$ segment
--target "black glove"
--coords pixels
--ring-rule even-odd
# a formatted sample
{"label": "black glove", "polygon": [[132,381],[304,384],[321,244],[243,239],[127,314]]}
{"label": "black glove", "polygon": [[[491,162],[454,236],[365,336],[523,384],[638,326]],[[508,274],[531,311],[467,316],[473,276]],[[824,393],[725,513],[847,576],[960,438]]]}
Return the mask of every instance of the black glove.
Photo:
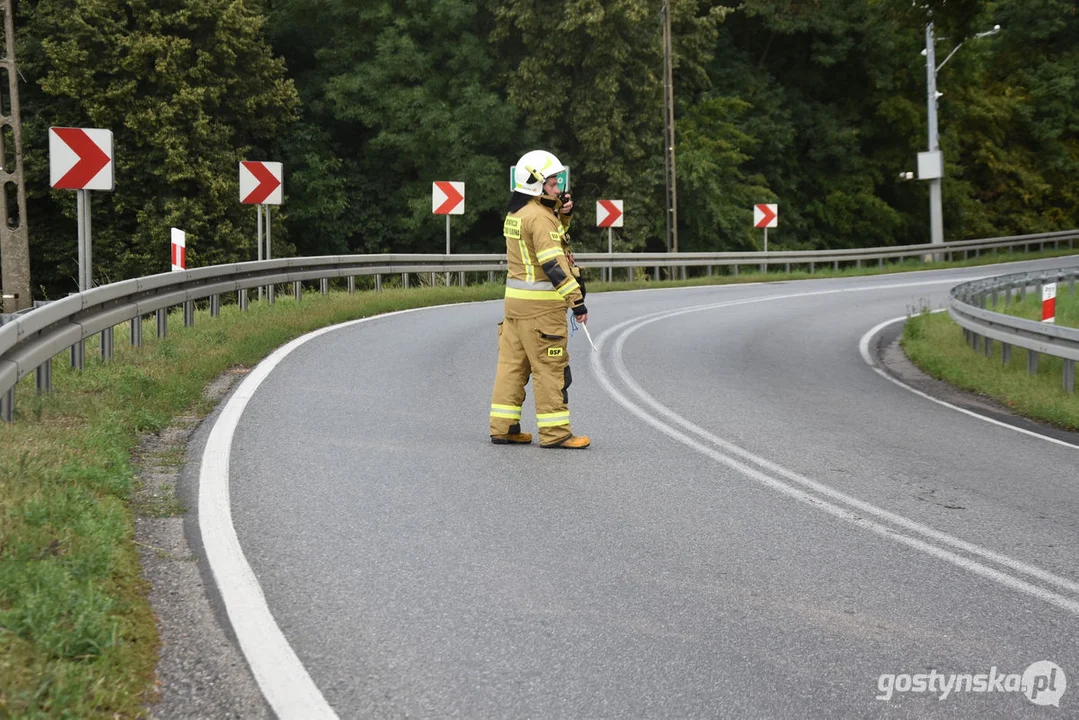
{"label": "black glove", "polygon": [[588,312],[583,302],[577,305],[576,305],[571,308],[573,313],[575,317],[580,317],[587,314]]}
{"label": "black glove", "polygon": [[577,280],[582,297],[582,302],[586,295],[586,288],[585,283],[582,277],[578,277]]}

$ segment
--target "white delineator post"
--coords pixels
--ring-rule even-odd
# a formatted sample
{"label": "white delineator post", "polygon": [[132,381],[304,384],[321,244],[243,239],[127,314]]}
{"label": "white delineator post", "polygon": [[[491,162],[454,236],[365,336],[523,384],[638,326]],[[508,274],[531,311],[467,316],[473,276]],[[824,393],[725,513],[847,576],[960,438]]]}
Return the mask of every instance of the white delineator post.
{"label": "white delineator post", "polygon": [[1056,287],[1056,283],[1050,283],[1043,286],[1042,295],[1042,322],[1055,323]]}
{"label": "white delineator post", "polygon": [[186,270],[186,236],[185,232],[177,228],[171,228],[171,270],[174,272]]}

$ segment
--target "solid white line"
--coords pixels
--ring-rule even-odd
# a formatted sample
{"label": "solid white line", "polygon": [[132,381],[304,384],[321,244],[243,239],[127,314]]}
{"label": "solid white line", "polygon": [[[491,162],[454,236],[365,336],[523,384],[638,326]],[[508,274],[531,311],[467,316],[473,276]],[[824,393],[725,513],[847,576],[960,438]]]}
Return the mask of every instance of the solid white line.
{"label": "solid white line", "polygon": [[[685,313],[721,307],[793,297],[784,295],[708,305],[651,315],[626,321],[604,332],[600,337],[601,348],[607,336],[628,325],[633,325],[618,335],[613,352],[616,373],[629,388],[657,412],[730,453],[825,496],[909,531],[914,532],[1059,587],[1079,593],[1079,583],[951,536],[838,491],[828,486],[798,474],[717,437],[681,417],[654,399],[633,380],[624,364],[622,352],[626,337],[647,324]],[[773,489],[860,526],[1030,595],[1075,613],[1079,613],[1079,602],[1034,585],[863,517],[757,470],[700,443],[661,421],[617,391],[604,371],[597,354],[591,360],[593,370],[606,390],[621,404],[647,423],[675,439]],[[827,294],[840,290],[809,293]],[[880,289],[876,286],[865,290]]]}
{"label": "solid white line", "polygon": [[[940,405],[991,424],[1017,432],[1022,434],[1073,449],[1079,449],[1079,445],[1071,443],[1027,429],[1021,428],[955,405],[931,396],[908,385],[886,372],[874,362],[869,350],[869,344],[872,338],[882,329],[890,324],[907,320],[906,315],[882,322],[865,333],[860,340],[859,349],[863,359],[876,373],[893,383],[917,395]],[[942,308],[933,312],[945,312]]]}
{"label": "solid white line", "polygon": [[223,408],[210,433],[203,454],[200,473],[198,521],[207,558],[237,639],[263,694],[277,716],[283,720],[315,720],[337,718],[274,620],[258,580],[246,559],[232,523],[229,486],[229,469],[232,440],[240,419],[248,403],[263,382],[282,360],[298,347],[326,333],[361,323],[419,310],[429,310],[442,306],[416,308],[364,318],[316,330],[293,340],[275,351],[255,367],[238,387]]}

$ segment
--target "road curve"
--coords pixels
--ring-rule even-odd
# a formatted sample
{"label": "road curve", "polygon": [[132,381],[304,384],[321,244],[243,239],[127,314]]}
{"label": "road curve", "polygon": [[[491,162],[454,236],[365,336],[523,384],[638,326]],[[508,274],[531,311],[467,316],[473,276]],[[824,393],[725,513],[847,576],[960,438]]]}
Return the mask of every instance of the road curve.
{"label": "road curve", "polygon": [[[599,294],[588,298],[596,354],[581,333],[571,339],[573,430],[593,437],[593,448],[579,452],[490,445],[486,432],[500,302],[441,307],[378,318],[328,330],[280,355],[236,407],[226,445],[207,444],[224,459],[213,473],[203,464],[200,494],[224,487],[224,518],[235,539],[255,600],[229,614],[250,621],[238,638],[279,636],[303,678],[248,656],[257,678],[275,683],[279,714],[301,716],[319,700],[340,717],[508,718],[723,717],[756,718],[1077,716],[1079,689],[1061,692],[1066,674],[1079,688],[1079,487],[1074,479],[1079,447],[1013,431],[937,404],[888,381],[865,362],[858,348],[867,330],[924,306],[939,307],[956,281],[1016,270],[1013,265],[874,277]],[[227,604],[241,566],[214,566]],[[946,685],[953,674],[987,677],[985,692]],[[1020,264],[1019,269],[1076,263],[1073,258]]]}

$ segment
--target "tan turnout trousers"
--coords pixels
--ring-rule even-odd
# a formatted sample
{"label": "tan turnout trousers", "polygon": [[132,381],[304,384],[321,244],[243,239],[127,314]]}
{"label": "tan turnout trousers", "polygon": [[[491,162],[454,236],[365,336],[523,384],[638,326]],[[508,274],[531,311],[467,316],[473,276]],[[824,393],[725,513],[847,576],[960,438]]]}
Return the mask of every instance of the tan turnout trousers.
{"label": "tan turnout trousers", "polygon": [[569,422],[568,389],[571,382],[567,344],[568,329],[565,308],[559,308],[543,315],[522,319],[505,318],[499,325],[499,360],[493,392],[490,425],[490,435],[508,434],[511,426],[520,423],[522,405],[525,398],[525,386],[531,374],[538,427],[541,445],[556,444],[571,435]]}

